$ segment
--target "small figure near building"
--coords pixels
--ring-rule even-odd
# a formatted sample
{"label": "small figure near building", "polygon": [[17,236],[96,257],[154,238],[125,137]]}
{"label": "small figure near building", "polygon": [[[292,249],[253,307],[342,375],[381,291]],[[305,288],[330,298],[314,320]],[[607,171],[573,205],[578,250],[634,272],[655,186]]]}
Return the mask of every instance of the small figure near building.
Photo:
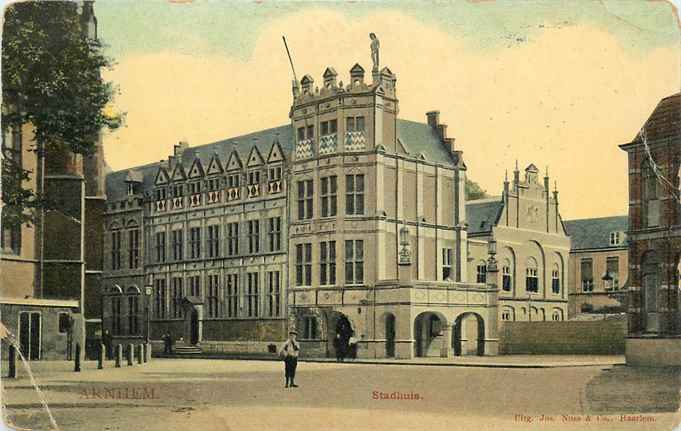
{"label": "small figure near building", "polygon": [[358,339],[354,336],[354,331],[348,341],[349,349],[349,357],[353,360],[357,358]]}
{"label": "small figure near building", "polygon": [[285,378],[286,380],[285,387],[299,387],[295,383],[295,375],[297,366],[297,362],[300,349],[299,343],[296,341],[297,333],[296,331],[290,331],[289,336],[279,352],[280,356],[283,358],[285,365]]}
{"label": "small figure near building", "polygon": [[113,359],[112,341],[112,337],[109,331],[110,330],[104,330],[103,334],[102,335],[102,343],[105,347],[106,358],[109,360]]}

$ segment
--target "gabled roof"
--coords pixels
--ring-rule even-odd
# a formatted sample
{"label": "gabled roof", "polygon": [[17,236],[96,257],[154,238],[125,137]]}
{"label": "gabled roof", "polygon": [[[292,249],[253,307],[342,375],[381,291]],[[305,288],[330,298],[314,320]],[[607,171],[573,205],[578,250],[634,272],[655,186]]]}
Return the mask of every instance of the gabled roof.
{"label": "gabled roof", "polygon": [[453,159],[451,153],[440,140],[437,130],[426,124],[407,120],[397,119],[397,137],[412,156],[418,157],[421,153],[425,156],[425,160],[437,163],[453,164]]}
{"label": "gabled roof", "polygon": [[626,247],[626,240],[621,245],[615,246],[610,246],[610,232],[627,232],[628,228],[628,216],[615,216],[610,217],[583,219],[564,221],[564,225],[571,240],[571,251],[579,250]]}
{"label": "gabled roof", "polygon": [[330,77],[334,77],[338,75],[338,74],[333,67],[327,67],[323,75],[324,78]]}
{"label": "gabled roof", "polygon": [[496,224],[501,214],[504,204],[500,197],[493,199],[484,199],[477,201],[470,201],[466,203],[466,221],[468,224],[468,234],[475,234],[491,232],[492,229]]}
{"label": "gabled roof", "polygon": [[[661,100],[645,123],[646,138],[650,141],[676,137],[681,137],[681,93],[676,93]],[[640,140],[640,131],[635,138],[634,141]]]}

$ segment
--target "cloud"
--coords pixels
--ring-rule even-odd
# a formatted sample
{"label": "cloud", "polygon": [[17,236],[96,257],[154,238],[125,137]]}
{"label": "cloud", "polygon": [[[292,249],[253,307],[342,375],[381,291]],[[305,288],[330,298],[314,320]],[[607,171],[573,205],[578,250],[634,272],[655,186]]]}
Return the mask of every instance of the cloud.
{"label": "cloud", "polygon": [[308,72],[318,83],[326,66],[334,66],[346,83],[350,67],[357,61],[370,70],[369,32],[376,32],[381,40],[381,62],[397,74],[401,118],[424,121],[427,110],[439,109],[467,162],[469,176],[493,194],[500,192],[505,168],[512,169],[517,157],[523,165],[550,166],[550,178],[558,180],[563,215],[569,218],[626,213],[628,197],[625,153],[616,146],[632,139],[660,98],[677,91],[680,77],[678,47],[658,48],[640,55],[625,49],[625,42],[598,28],[584,24],[548,29],[530,38],[508,41],[506,48],[487,52],[473,49],[451,32],[441,31],[399,12],[379,12],[358,18],[317,8],[275,19],[260,32],[251,56],[244,60],[216,55],[191,56],[170,51],[120,57],[117,68],[106,76],[122,87],[117,106],[127,113],[127,127],[104,139],[107,159],[115,170],[166,158],[178,140],[187,139],[193,146],[287,123],[291,97],[291,73],[280,35],[287,34],[299,79]]}

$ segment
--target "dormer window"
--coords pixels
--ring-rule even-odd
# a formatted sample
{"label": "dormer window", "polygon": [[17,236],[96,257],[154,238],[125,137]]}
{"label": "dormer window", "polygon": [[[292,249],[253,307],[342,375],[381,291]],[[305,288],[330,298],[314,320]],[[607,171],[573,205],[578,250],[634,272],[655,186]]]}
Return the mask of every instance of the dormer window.
{"label": "dormer window", "polygon": [[182,184],[178,184],[173,186],[173,197],[182,197],[184,192],[184,187]]}
{"label": "dormer window", "polygon": [[207,189],[210,191],[214,191],[219,189],[220,185],[220,179],[218,178],[214,178],[206,181]]}
{"label": "dormer window", "polygon": [[155,189],[155,195],[156,201],[161,201],[166,199],[166,190],[165,188]]}
{"label": "dormer window", "polygon": [[128,196],[134,195],[136,191],[135,183],[133,182],[128,182],[127,187],[127,192]]}
{"label": "dormer window", "polygon": [[282,168],[280,167],[274,167],[269,169],[268,173],[269,177],[269,181],[279,181],[281,178]]}
{"label": "dormer window", "polygon": [[201,192],[201,183],[199,182],[194,182],[189,184],[189,191],[191,195],[197,194]]}
{"label": "dormer window", "polygon": [[228,187],[231,188],[238,188],[240,185],[240,176],[239,172],[234,174],[230,174],[227,179]]}
{"label": "dormer window", "polygon": [[610,232],[609,238],[609,242],[610,246],[617,246],[622,244],[624,237],[624,232],[618,231],[613,231],[615,232]]}
{"label": "dormer window", "polygon": [[248,174],[248,184],[251,185],[256,185],[260,183],[260,171],[250,171]]}

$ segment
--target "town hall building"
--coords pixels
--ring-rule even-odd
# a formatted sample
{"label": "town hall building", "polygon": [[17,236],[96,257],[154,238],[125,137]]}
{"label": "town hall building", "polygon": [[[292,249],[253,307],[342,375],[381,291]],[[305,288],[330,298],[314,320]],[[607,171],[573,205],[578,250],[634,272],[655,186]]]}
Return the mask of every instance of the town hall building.
{"label": "town hall building", "polygon": [[386,67],[379,69],[376,55],[370,78],[360,64],[354,64],[345,85],[332,67],[327,68],[318,87],[310,75],[293,82],[290,124],[197,147],[179,143],[167,160],[112,173],[108,176],[105,251],[107,255],[103,321],[118,343],[156,341],[169,332],[177,343],[210,352],[264,352],[285,338],[288,330],[296,328],[305,354],[315,356],[335,356],[334,339],[359,339],[359,357],[389,357],[440,356],[497,353],[497,296],[496,277],[489,282],[470,281],[464,191],[466,167],[437,111],[428,112],[426,124],[400,119],[396,75]]}

